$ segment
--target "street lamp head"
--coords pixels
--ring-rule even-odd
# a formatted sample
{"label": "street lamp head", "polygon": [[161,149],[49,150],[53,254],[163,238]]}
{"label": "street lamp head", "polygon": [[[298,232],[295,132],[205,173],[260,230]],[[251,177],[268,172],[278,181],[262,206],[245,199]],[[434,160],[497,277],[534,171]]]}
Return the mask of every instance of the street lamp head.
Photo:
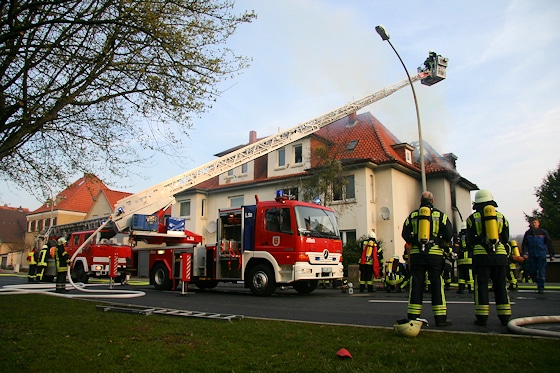
{"label": "street lamp head", "polygon": [[389,35],[385,29],[382,25],[379,25],[375,27],[376,32],[381,36],[382,40],[386,41],[390,39],[390,37]]}

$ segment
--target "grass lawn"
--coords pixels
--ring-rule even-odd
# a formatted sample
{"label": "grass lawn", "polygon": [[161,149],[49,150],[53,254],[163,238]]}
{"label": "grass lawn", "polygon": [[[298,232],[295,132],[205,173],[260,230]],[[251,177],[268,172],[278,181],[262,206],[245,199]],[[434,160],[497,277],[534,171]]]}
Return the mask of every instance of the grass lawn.
{"label": "grass lawn", "polygon": [[[560,340],[547,338],[423,331],[416,338],[405,338],[388,329],[325,325],[248,319],[226,321],[157,315],[146,315],[98,311],[96,305],[104,303],[31,294],[27,295],[7,295],[0,297],[0,332],[2,336],[0,359],[0,373],[15,372],[283,372],[437,372],[554,372],[560,370]],[[344,347],[353,355],[352,359],[338,357],[335,352]]]}

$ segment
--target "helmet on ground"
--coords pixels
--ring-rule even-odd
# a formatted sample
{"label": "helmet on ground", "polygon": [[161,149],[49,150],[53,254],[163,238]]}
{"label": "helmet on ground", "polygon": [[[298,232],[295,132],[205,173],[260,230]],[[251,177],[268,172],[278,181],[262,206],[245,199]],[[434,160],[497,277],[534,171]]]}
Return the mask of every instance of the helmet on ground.
{"label": "helmet on ground", "polygon": [[374,231],[370,231],[368,234],[368,238],[375,239],[376,239],[376,235]]}
{"label": "helmet on ground", "polygon": [[398,334],[409,337],[414,337],[418,335],[423,324],[425,320],[421,319],[412,320],[404,319],[400,319],[402,320],[397,320],[393,327]]}
{"label": "helmet on ground", "polygon": [[67,242],[65,238],[64,237],[60,237],[57,241],[57,242],[59,245],[63,245]]}
{"label": "helmet on ground", "polygon": [[493,196],[491,192],[487,190],[482,189],[482,190],[477,191],[475,195],[475,203],[480,203],[493,201]]}
{"label": "helmet on ground", "polygon": [[352,356],[348,350],[344,348],[342,348],[337,351],[337,355],[341,357],[346,358],[344,357],[352,358]]}

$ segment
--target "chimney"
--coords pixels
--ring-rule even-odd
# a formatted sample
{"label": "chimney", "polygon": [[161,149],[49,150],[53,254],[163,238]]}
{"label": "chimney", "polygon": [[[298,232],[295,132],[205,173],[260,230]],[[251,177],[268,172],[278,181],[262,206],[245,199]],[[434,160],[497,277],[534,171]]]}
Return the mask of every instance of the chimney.
{"label": "chimney", "polygon": [[347,127],[351,127],[355,125],[357,122],[357,113],[355,112],[348,116],[348,122]]}
{"label": "chimney", "polygon": [[249,144],[252,144],[256,142],[257,140],[257,132],[253,130],[251,130],[249,136]]}

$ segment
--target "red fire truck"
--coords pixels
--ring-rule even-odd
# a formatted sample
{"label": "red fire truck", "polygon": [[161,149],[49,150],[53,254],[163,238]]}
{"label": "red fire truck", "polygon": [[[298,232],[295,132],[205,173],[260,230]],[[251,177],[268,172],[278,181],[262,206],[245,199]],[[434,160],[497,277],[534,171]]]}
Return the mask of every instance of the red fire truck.
{"label": "red fire truck", "polygon": [[149,263],[152,283],[156,289],[165,290],[174,289],[182,278],[181,268],[185,259],[184,253],[188,253],[192,261],[189,282],[200,288],[213,288],[220,282],[235,282],[242,281],[255,295],[267,296],[272,294],[279,285],[290,285],[297,291],[303,293],[313,292],[319,281],[343,278],[342,253],[342,245],[334,212],[328,207],[287,199],[280,190],[274,201],[260,202],[257,197],[256,204],[238,208],[220,209],[217,224],[217,244],[202,246],[170,247],[150,251]]}

